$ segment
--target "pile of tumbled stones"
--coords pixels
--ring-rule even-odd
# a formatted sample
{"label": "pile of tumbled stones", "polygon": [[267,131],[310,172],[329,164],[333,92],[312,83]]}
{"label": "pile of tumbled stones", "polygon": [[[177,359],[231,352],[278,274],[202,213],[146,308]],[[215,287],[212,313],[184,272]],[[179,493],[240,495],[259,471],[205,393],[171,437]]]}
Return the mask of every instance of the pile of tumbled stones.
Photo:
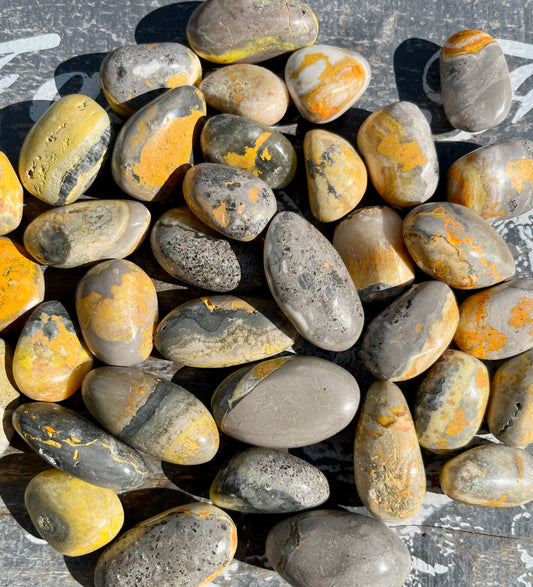
{"label": "pile of tumbled stones", "polygon": [[[236,526],[226,511],[295,514],[274,526],[265,541],[269,562],[290,585],[323,587],[330,584],[401,585],[410,573],[410,556],[403,542],[383,522],[402,522],[419,511],[427,484],[420,447],[441,455],[469,445],[488,410],[488,428],[499,441],[460,452],[443,466],[440,486],[452,499],[482,506],[510,507],[533,500],[533,459],[522,447],[532,441],[533,279],[514,279],[514,257],[489,221],[518,215],[532,208],[533,144],[526,140],[511,140],[477,149],[454,162],[447,176],[447,201],[432,202],[440,173],[430,126],[416,104],[397,102],[371,113],[359,129],[356,145],[319,126],[343,115],[368,88],[371,73],[367,61],[355,51],[314,43],[319,29],[312,9],[298,1],[265,1],[261,12],[248,0],[208,0],[197,7],[186,26],[190,48],[176,43],[124,46],[109,53],[101,66],[101,85],[111,108],[125,121],[115,139],[107,111],[86,95],[67,95],[52,105],[29,131],[21,150],[17,175],[5,155],[0,158],[0,235],[11,233],[21,223],[23,188],[52,207],[28,223],[22,244],[0,237],[0,332],[21,331],[12,355],[1,341],[1,407],[6,412],[22,394],[30,399],[14,410],[13,427],[52,467],[30,480],[25,496],[26,507],[39,533],[61,554],[80,556],[110,543],[121,530],[125,515],[117,493],[140,486],[148,475],[142,452],[171,463],[194,465],[210,462],[219,449],[219,431],[249,445],[218,472],[210,489],[211,502],[177,506],[128,530],[101,552],[95,574],[95,585],[202,585],[221,573],[233,559],[237,544]],[[466,29],[448,38],[440,53],[442,97],[447,118],[455,128],[476,132],[501,124],[510,110],[511,86],[503,53],[494,39],[484,32]],[[340,510],[314,509],[329,498],[328,480],[320,470],[285,450],[317,443],[341,431],[353,420],[359,405],[359,385],[349,370],[321,357],[287,353],[299,337],[326,351],[347,351],[359,340],[361,361],[376,380],[367,391],[356,430],[354,449],[355,481],[359,497],[375,518]],[[167,209],[151,227],[150,244],[157,263],[177,281],[217,293],[186,301],[159,320],[155,285],[143,268],[126,259],[150,232],[151,215],[145,203],[167,200],[181,191],[187,205]],[[308,127],[302,144],[310,211],[319,223],[337,222],[331,242],[305,218],[291,211],[277,212],[276,191],[288,185],[296,174],[297,154],[289,138],[273,128],[284,116],[291,100]],[[187,389],[140,369],[154,347],[169,361],[200,368],[239,366],[215,390],[210,410]],[[59,301],[46,299],[42,266],[58,268],[89,267],[76,289],[76,322]],[[107,156],[124,200],[80,199],[98,175]],[[413,417],[397,383],[422,375]],[[101,427],[59,403],[81,389],[84,405]],[[258,63],[287,52],[285,81]],[[242,298],[227,292],[257,290],[266,279],[272,299]],[[384,204],[356,208],[367,189],[367,176]],[[364,326],[363,304],[384,300],[389,304]],[[220,66],[203,79],[200,57]],[[491,379],[484,360],[504,360]],[[198,142],[205,161],[192,164],[193,148]],[[459,306],[454,288],[467,293]],[[415,284],[415,268],[428,278]],[[207,106],[221,113],[206,118]],[[5,431],[1,449],[11,441]]]}

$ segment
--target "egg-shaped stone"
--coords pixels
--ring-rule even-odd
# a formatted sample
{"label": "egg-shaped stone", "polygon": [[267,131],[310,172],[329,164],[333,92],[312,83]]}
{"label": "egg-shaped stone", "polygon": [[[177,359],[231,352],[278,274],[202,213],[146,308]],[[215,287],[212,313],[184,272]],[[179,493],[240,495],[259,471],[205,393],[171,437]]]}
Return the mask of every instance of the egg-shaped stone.
{"label": "egg-shaped stone", "polygon": [[71,557],[81,556],[92,552],[111,542],[119,532],[124,522],[124,512],[120,499],[112,489],[98,487],[55,469],[51,469],[42,472],[32,478],[26,488],[24,498],[27,511],[37,531],[53,548],[62,554]]}
{"label": "egg-shaped stone", "polygon": [[386,206],[369,206],[356,209],[336,226],[333,236],[333,245],[340,255],[350,274],[363,303],[393,297],[413,283],[415,277],[414,264],[405,246],[402,233],[402,219],[397,212]]}
{"label": "egg-shaped stone", "polygon": [[441,470],[440,481],[443,490],[450,498],[469,504],[494,507],[513,507],[525,504],[533,500],[533,456],[523,449],[499,444],[485,444],[471,449],[458,455],[447,462]]}
{"label": "egg-shaped stone", "polygon": [[347,370],[332,362],[317,357],[293,355],[268,360],[241,368],[226,378],[216,389],[211,402],[214,417],[222,433],[249,444],[270,448],[293,448],[313,444],[332,436],[347,426],[353,418],[358,407],[360,394],[357,381]]}
{"label": "egg-shaped stone", "polygon": [[194,502],[173,508],[142,522],[124,533],[112,544],[103,551],[98,560],[95,571],[94,579],[96,587],[119,585],[123,587],[137,587],[141,585],[176,585],[194,587],[207,584],[223,571],[233,559],[237,546],[237,529],[231,518],[223,511],[215,506],[205,503]]}
{"label": "egg-shaped stone", "polygon": [[186,85],[172,88],[150,102],[131,116],[121,128],[114,145],[111,161],[111,167],[114,180],[123,191],[138,200],[149,201],[165,199],[175,192],[179,182],[188,168],[193,164],[193,146],[197,140],[206,111],[206,105],[203,95],[196,87]]}
{"label": "egg-shaped stone", "polygon": [[202,75],[201,63],[197,55],[186,46],[172,42],[155,43],[120,46],[107,54],[100,67],[100,81],[105,96],[112,109],[121,117],[128,118],[165,90],[184,85],[196,85],[201,81]]}
{"label": "egg-shaped stone", "polygon": [[79,93],[65,96],[50,106],[29,131],[22,145],[19,160],[19,176],[24,187],[33,195],[48,204],[58,206],[74,202],[90,187],[97,175],[109,150],[111,141],[111,121],[106,111],[92,99]]}
{"label": "egg-shaped stone", "polygon": [[340,256],[331,243],[312,225],[297,213],[286,211],[277,214],[271,222],[266,235],[264,251],[264,267],[268,285],[275,300],[303,337],[313,344],[326,350],[343,351],[353,346],[359,337],[363,327],[363,309],[355,286]]}
{"label": "egg-shaped stone", "polygon": [[155,346],[163,356],[178,363],[195,367],[226,367],[264,359],[289,349],[297,338],[297,334],[292,325],[272,301],[237,297],[229,295],[197,298],[181,304],[161,320],[155,335]]}
{"label": "egg-shaped stone", "polygon": [[20,405],[13,413],[13,424],[15,429],[31,448],[37,452],[47,463],[64,472],[94,485],[118,491],[135,488],[146,480],[148,473],[143,457],[135,450],[72,410],[51,402],[33,402]]}
{"label": "egg-shaped stone", "polygon": [[61,401],[71,396],[81,385],[83,378],[92,369],[93,357],[79,336],[69,314],[63,304],[55,299],[42,303],[32,312],[19,336],[13,358],[13,376],[20,391],[30,399],[53,402]]}
{"label": "egg-shaped stone", "polygon": [[151,279],[140,267],[128,260],[117,259],[104,261],[93,267],[84,275],[78,284],[76,292],[76,311],[84,339],[91,352],[100,360],[111,365],[130,366],[141,362],[148,358],[153,348],[153,339],[158,316],[158,302],[155,287]]}
{"label": "egg-shaped stone", "polygon": [[513,276],[515,272],[515,265],[513,256],[504,240],[488,222],[471,209],[461,205],[445,202],[432,202],[419,205],[408,213],[403,222],[403,235],[406,246],[411,256],[420,269],[432,277],[443,281],[452,287],[460,289],[474,289],[492,286]]}
{"label": "egg-shaped stone", "polygon": [[226,64],[238,62],[257,63],[314,43],[318,34],[318,24],[317,19],[310,6],[299,0],[265,0],[259,5],[253,0],[207,0],[198,6],[190,17],[186,27],[187,39],[192,49],[202,58],[212,62]]}
{"label": "egg-shaped stone", "polygon": [[318,506],[329,498],[329,485],[326,477],[321,471],[309,463],[285,451],[258,447],[251,447],[234,455],[217,473],[210,488],[210,498],[216,506],[247,513],[281,513],[294,512]]}
{"label": "egg-shaped stone", "polygon": [[440,81],[442,101],[446,117],[453,127],[469,132],[479,132],[500,124],[506,117],[510,109],[512,100],[512,90],[509,72],[503,51],[495,39],[485,32],[477,30],[462,30],[449,37],[440,51],[439,61]]}
{"label": "egg-shaped stone", "polygon": [[435,192],[439,179],[439,168],[436,150],[429,124],[419,107],[410,102],[402,101],[374,111],[362,124],[357,134],[357,146],[365,161],[372,184],[381,197],[389,204],[396,207],[412,207],[428,200]]}
{"label": "egg-shaped stone", "polygon": [[354,445],[354,473],[357,492],[362,502],[373,515],[386,522],[402,522],[415,515],[420,508],[425,495],[426,481],[423,461],[413,420],[407,403],[399,387],[392,382],[376,381],[368,389],[358,421]]}
{"label": "egg-shaped stone", "polygon": [[370,82],[371,72],[369,62],[360,54],[352,50],[321,44],[300,49],[294,52],[287,61],[285,69],[285,81],[293,102],[302,116],[307,120],[316,124],[322,124],[335,120],[348,110],[365,92]]}
{"label": "egg-shaped stone", "polygon": [[271,565],[283,578],[295,587],[323,587],[327,585],[338,585],[386,587],[401,587],[409,576],[411,565],[411,559],[408,549],[394,531],[381,522],[371,517],[342,510],[315,510],[298,514],[280,522],[271,529],[266,539],[266,554]]}
{"label": "egg-shaped stone", "polygon": [[210,118],[203,127],[200,139],[200,144],[205,160],[216,163],[220,163],[246,170],[263,180],[273,189],[280,189],[288,185],[292,180],[296,171],[297,159],[295,150],[290,141],[281,133],[265,126],[243,117],[232,114],[220,114]]}
{"label": "egg-shaped stone", "polygon": [[48,210],[37,216],[27,227],[24,233],[24,245],[29,253],[41,264],[59,268],[71,268],[110,258],[123,258],[131,254],[140,244],[146,235],[150,225],[150,211],[140,202],[125,200],[85,200]]}
{"label": "egg-shaped stone", "polygon": [[8,234],[17,228],[22,220],[23,210],[23,189],[19,179],[8,157],[2,152],[0,152],[0,236]]}
{"label": "egg-shaped stone", "polygon": [[191,393],[182,387],[145,371],[129,367],[100,367],[90,372],[83,380],[82,393],[83,400],[89,411],[102,426],[112,434],[134,448],[163,460],[182,465],[195,465],[210,461],[217,452],[219,444],[218,430],[209,410]]}
{"label": "egg-shaped stone", "polygon": [[489,398],[490,381],[487,367],[477,358],[467,353],[453,349],[447,349],[429,370],[419,387],[414,412],[414,417],[419,443],[423,448],[438,453],[461,448],[467,445],[477,432],[482,422]]}
{"label": "egg-shaped stone", "polygon": [[5,452],[10,443],[14,433],[14,429],[12,425],[12,415],[14,410],[19,404],[20,393],[15,386],[12,370],[12,354],[11,347],[4,339],[0,339],[0,456]]}
{"label": "egg-shaped stone", "polygon": [[276,198],[269,185],[250,171],[220,163],[205,162],[194,166],[185,174],[183,185],[183,195],[188,206],[199,219],[213,229],[227,237],[246,242],[254,239],[261,233],[277,210]]}
{"label": "egg-shaped stone", "polygon": [[426,281],[414,285],[375,317],[367,327],[362,342],[360,355],[366,366],[378,379],[386,381],[403,381],[419,375],[433,364],[452,341],[459,321],[459,311],[453,291],[445,283],[437,281]]}

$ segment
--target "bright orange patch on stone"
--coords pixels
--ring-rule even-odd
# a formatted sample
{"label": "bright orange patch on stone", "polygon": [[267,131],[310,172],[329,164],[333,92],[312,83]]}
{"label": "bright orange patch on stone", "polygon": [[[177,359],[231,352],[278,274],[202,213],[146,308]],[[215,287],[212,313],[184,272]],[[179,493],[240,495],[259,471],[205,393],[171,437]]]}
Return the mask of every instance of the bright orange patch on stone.
{"label": "bright orange patch on stone", "polygon": [[512,189],[516,191],[519,195],[525,188],[525,183],[529,183],[533,188],[533,159],[528,159],[524,158],[517,161],[507,161],[505,168],[505,174],[510,180]]}
{"label": "bright orange patch on stone", "polygon": [[226,164],[231,166],[249,170],[257,176],[260,175],[260,171],[256,169],[256,162],[258,155],[262,158],[271,158],[269,157],[263,157],[264,150],[268,152],[265,147],[262,154],[259,154],[259,150],[267,139],[273,134],[269,132],[264,132],[256,139],[254,145],[251,147],[246,146],[243,154],[241,155],[231,152],[224,156],[224,160]]}
{"label": "bright orange patch on stone", "polygon": [[416,167],[424,165],[427,161],[427,157],[425,157],[416,141],[412,141],[402,145],[396,135],[387,135],[380,143],[377,148],[378,153],[384,156],[394,158],[397,165],[401,166],[401,172],[404,173],[410,171]]}
{"label": "bright orange patch on stone", "polygon": [[17,228],[21,221],[23,210],[23,189],[16,173],[6,155],[0,151],[0,235],[5,235]]}
{"label": "bright orange patch on stone", "polygon": [[525,297],[523,297],[518,303],[509,310],[511,315],[508,324],[518,330],[524,329],[529,326],[528,333],[533,336],[533,321],[532,317],[533,313],[533,299]]}
{"label": "bright orange patch on stone", "polygon": [[454,418],[448,424],[445,430],[446,435],[453,437],[461,435],[464,431],[465,427],[470,424],[465,419],[464,411],[459,407],[455,408]]}
{"label": "bright orange patch on stone", "polygon": [[224,228],[228,226],[230,219],[227,213],[226,206],[223,201],[217,208],[212,208],[212,214],[216,220],[219,226],[224,227]]}
{"label": "bright orange patch on stone", "polygon": [[495,39],[489,35],[479,30],[465,30],[454,34],[448,39],[441,50],[441,54],[446,57],[456,56],[471,53],[476,53],[486,45],[495,41]]}

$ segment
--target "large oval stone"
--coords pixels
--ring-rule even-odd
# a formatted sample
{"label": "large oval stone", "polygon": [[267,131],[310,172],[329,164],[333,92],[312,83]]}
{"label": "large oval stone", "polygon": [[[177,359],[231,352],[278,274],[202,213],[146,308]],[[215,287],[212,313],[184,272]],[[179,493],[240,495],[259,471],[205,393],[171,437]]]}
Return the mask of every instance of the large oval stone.
{"label": "large oval stone", "polygon": [[472,289],[492,286],[513,276],[515,272],[515,263],[511,252],[502,237],[492,228],[488,222],[472,210],[462,205],[445,202],[432,202],[418,206],[409,212],[403,222],[403,235],[406,246],[411,256],[420,269],[432,277],[443,281],[452,287],[460,289]]}
{"label": "large oval stone", "polygon": [[23,189],[18,177],[8,157],[2,152],[0,152],[0,236],[8,234],[17,228],[22,220],[23,210]]}
{"label": "large oval stone", "polygon": [[22,146],[19,159],[19,176],[24,187],[33,195],[51,205],[64,205],[74,202],[90,187],[99,171],[108,152],[111,141],[111,124],[109,116],[105,110],[88,96],[74,94],[65,96],[48,108],[27,134]]}
{"label": "large oval stone", "polygon": [[264,267],[268,285],[275,300],[303,337],[313,344],[326,350],[341,351],[350,348],[358,339],[363,326],[363,309],[354,284],[340,256],[330,242],[313,226],[302,217],[292,211],[278,213],[271,222],[266,235],[264,251]]}
{"label": "large oval stone", "polygon": [[10,346],[4,339],[0,339],[0,456],[5,452],[10,443],[14,433],[14,429],[12,425],[12,415],[14,410],[19,404],[20,393],[15,386],[12,370],[12,352]]}
{"label": "large oval stone", "polygon": [[225,379],[216,389],[211,402],[214,418],[223,433],[249,444],[272,448],[292,448],[313,444],[332,436],[347,426],[353,418],[359,403],[359,388],[355,379],[347,370],[332,362],[315,357],[297,355],[272,359],[250,366],[243,367]]}

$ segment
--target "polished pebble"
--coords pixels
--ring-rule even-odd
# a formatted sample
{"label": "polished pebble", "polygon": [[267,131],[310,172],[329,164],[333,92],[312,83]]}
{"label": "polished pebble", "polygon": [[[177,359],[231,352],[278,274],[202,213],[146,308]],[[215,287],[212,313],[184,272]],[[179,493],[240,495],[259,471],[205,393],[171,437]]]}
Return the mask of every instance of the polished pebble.
{"label": "polished pebble", "polygon": [[335,363],[317,357],[294,355],[267,360],[250,366],[243,367],[226,378],[216,389],[211,402],[214,417],[222,433],[249,444],[271,448],[293,448],[313,444],[332,436],[347,426],[353,418],[358,407],[360,394],[357,382],[349,372]]}
{"label": "polished pebble", "polygon": [[342,510],[316,510],[298,514],[280,522],[270,530],[266,542],[266,553],[271,566],[293,587],[331,587],[339,585],[354,587],[401,587],[409,575],[411,567],[411,559],[408,549],[394,531],[381,522],[371,517]]}
{"label": "polished pebble", "polygon": [[193,299],[180,305],[161,320],[155,335],[155,346],[163,356],[175,362],[195,367],[226,367],[263,359],[289,349],[297,338],[297,334],[292,325],[273,302],[267,300],[245,299],[230,295],[220,295]]}
{"label": "polished pebble", "polygon": [[343,351],[353,346],[359,337],[363,327],[363,309],[354,284],[339,254],[328,240],[312,225],[301,216],[293,212],[287,211],[278,213],[271,222],[266,235],[264,250],[264,267],[268,285],[275,300],[303,337],[319,348],[336,351]]}
{"label": "polished pebble", "polygon": [[113,585],[124,587],[139,587],[139,585],[174,585],[182,587],[197,587],[207,584],[224,570],[232,560],[237,547],[237,530],[232,520],[224,511],[210,504],[194,502],[173,508],[142,522],[121,535],[114,543],[106,548],[99,557],[94,574],[95,587],[105,587]]}
{"label": "polished pebble", "polygon": [[77,413],[58,404],[47,402],[33,402],[20,405],[13,414],[13,425],[21,437],[49,464],[66,473],[95,485],[118,491],[135,488],[146,480],[148,473],[144,461],[138,452]]}
{"label": "polished pebble", "polygon": [[372,184],[381,197],[391,206],[400,207],[412,207],[428,200],[435,192],[439,178],[439,168],[436,150],[430,126],[421,110],[413,103],[402,101],[374,111],[362,124],[357,134],[357,146],[365,161]]}
{"label": "polished pebble", "polygon": [[96,486],[55,469],[42,472],[32,478],[26,488],[24,497],[26,508],[35,527],[41,536],[56,550],[62,554],[71,557],[81,556],[93,552],[111,542],[119,532],[124,522],[124,511],[120,500],[113,490]]}
{"label": "polished pebble", "polygon": [[2,152],[0,152],[0,236],[8,234],[17,228],[22,220],[23,210],[23,189],[18,177],[8,157]]}
{"label": "polished pebble", "polygon": [[12,352],[10,347],[4,339],[0,339],[0,456],[5,452],[9,445],[13,436],[14,432],[12,424],[12,414],[14,410],[19,404],[20,393],[15,386],[12,371]]}
{"label": "polished pebble", "polygon": [[509,72],[503,51],[495,39],[486,33],[478,30],[464,30],[456,33],[447,39],[440,52],[439,65],[442,102],[447,119],[453,127],[469,132],[479,132],[498,125],[507,117],[512,101],[512,91]]}
{"label": "polished pebble", "polygon": [[21,148],[19,160],[19,176],[24,187],[33,195],[48,204],[58,206],[74,202],[88,189],[95,179],[107,155],[111,142],[111,121],[106,111],[91,98],[80,94],[74,94],[65,96],[50,106],[30,130],[26,136]]}

